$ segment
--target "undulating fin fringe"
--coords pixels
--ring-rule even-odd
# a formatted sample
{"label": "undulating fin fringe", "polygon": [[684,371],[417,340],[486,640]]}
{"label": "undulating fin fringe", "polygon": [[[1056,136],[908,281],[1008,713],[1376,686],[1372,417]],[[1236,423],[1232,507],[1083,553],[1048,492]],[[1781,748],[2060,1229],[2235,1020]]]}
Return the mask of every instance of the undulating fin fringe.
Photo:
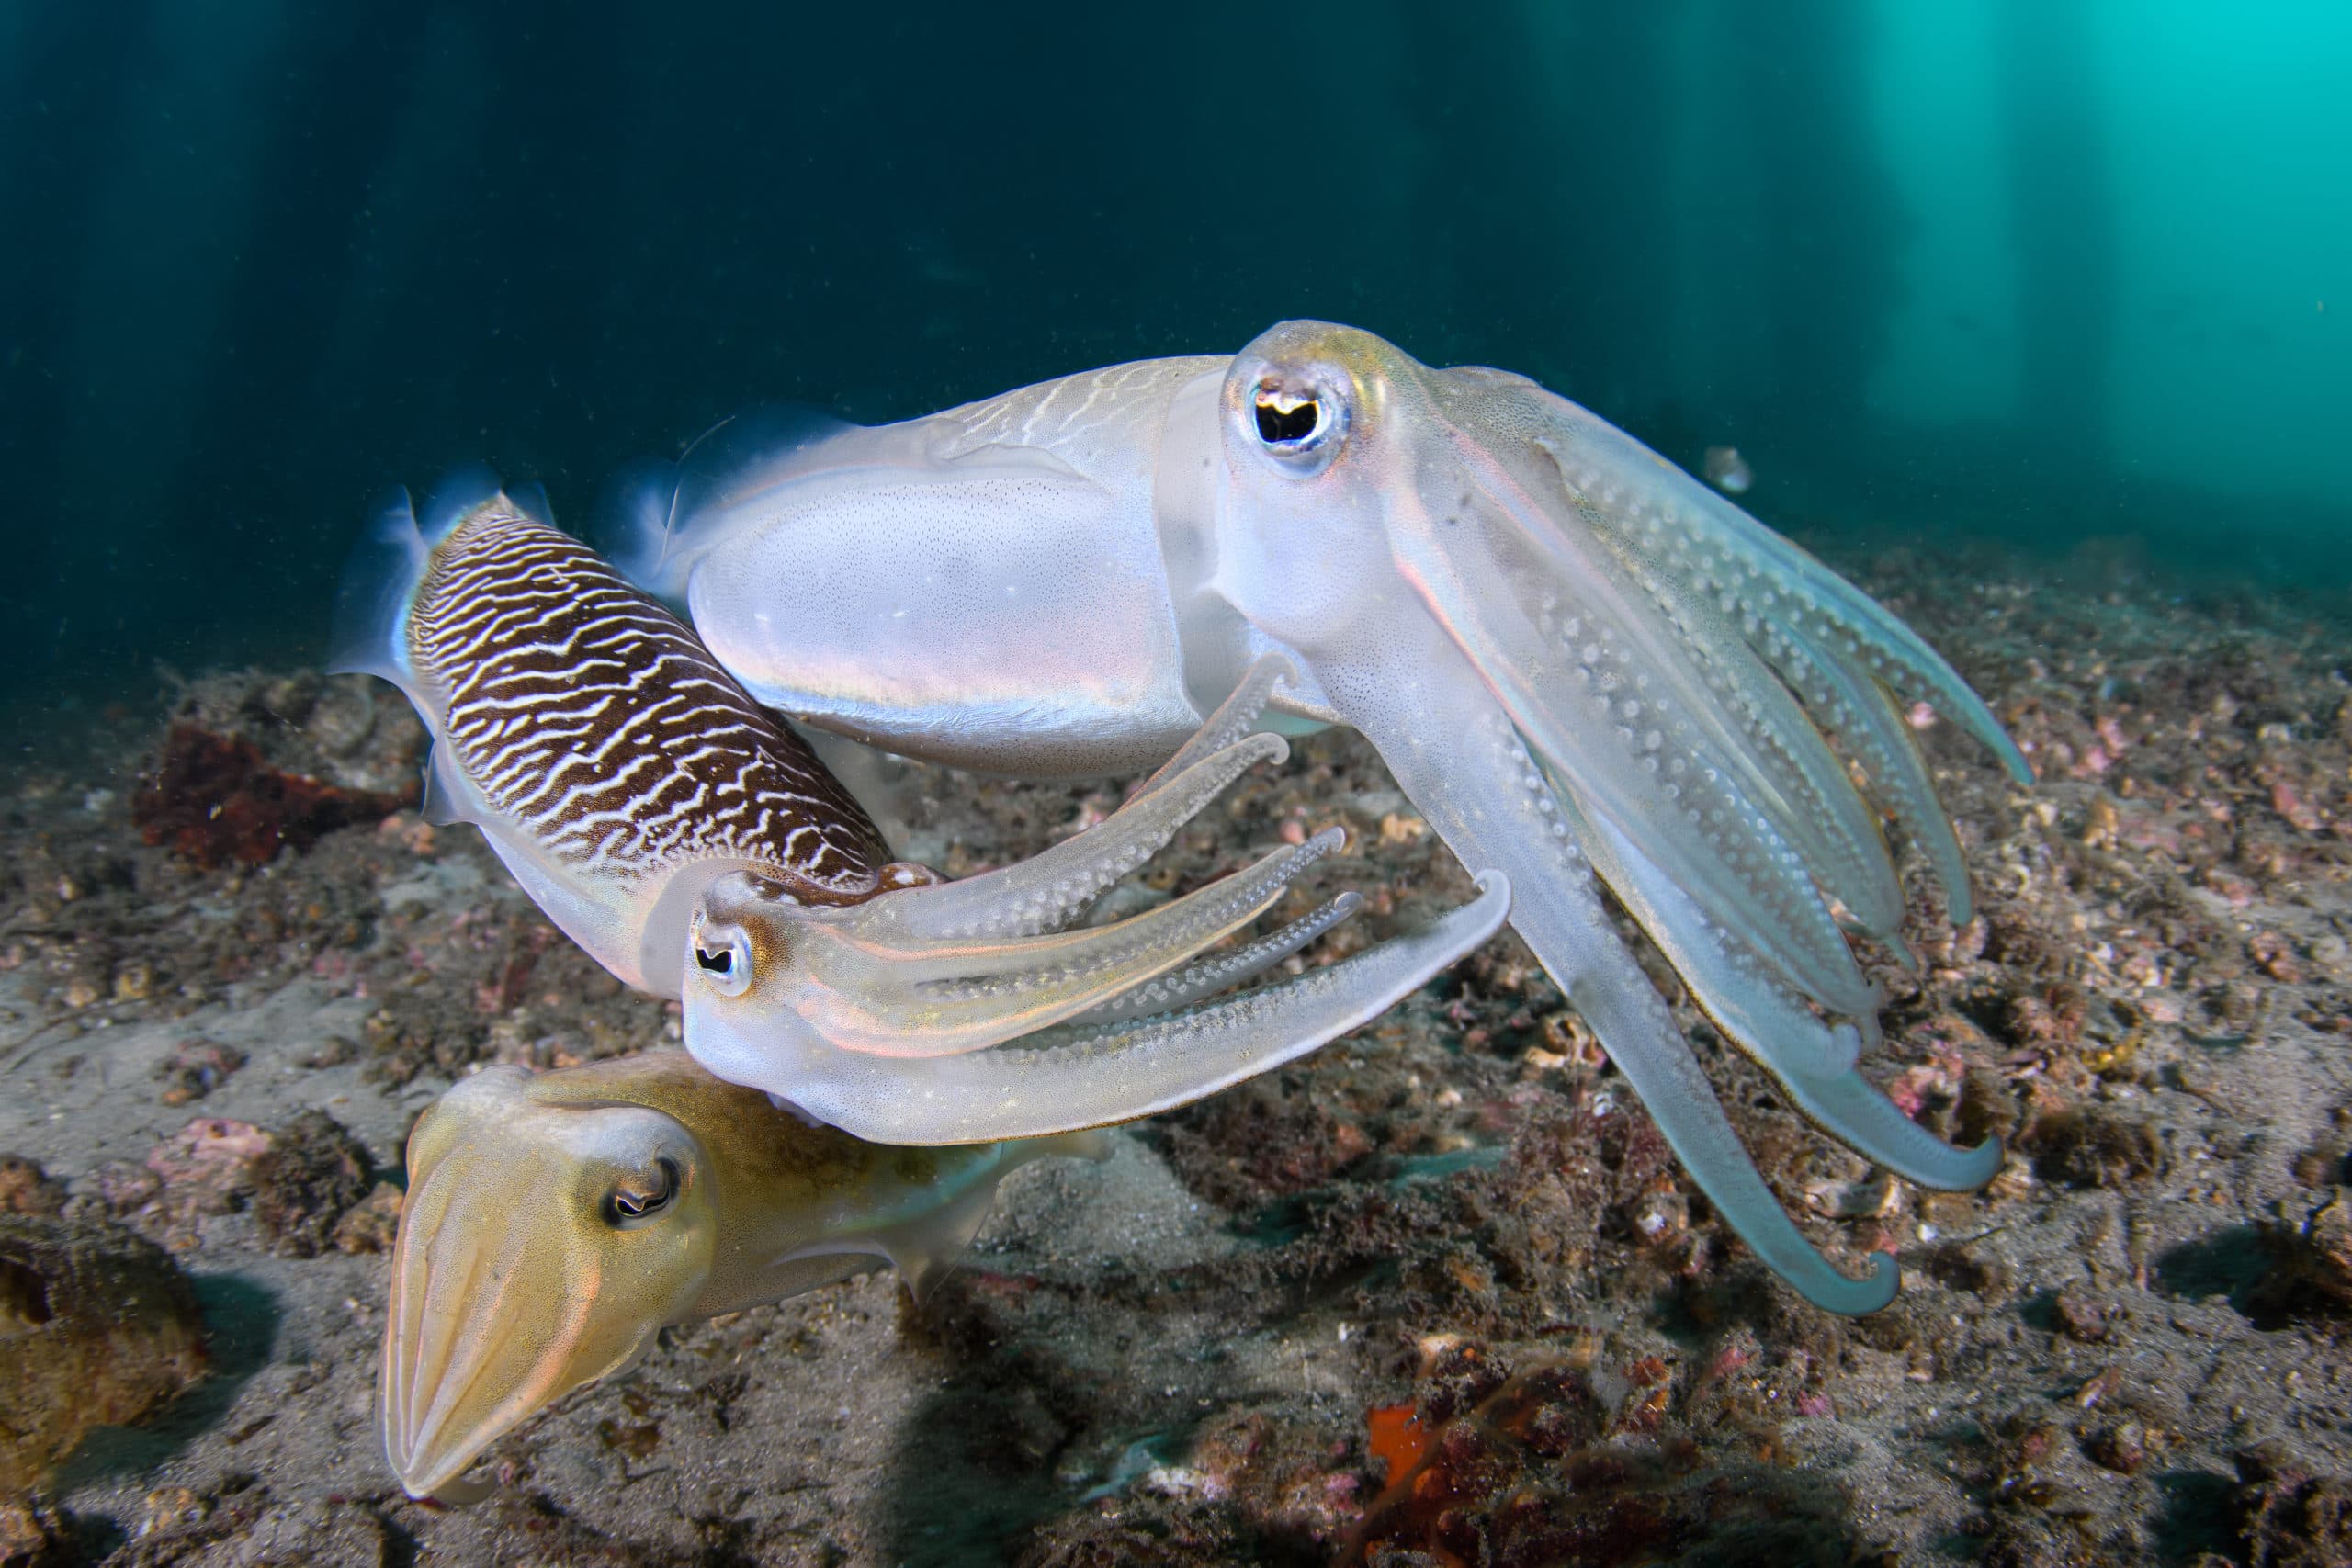
{"label": "undulating fin fringe", "polygon": [[790,476],[801,453],[834,435],[859,428],[805,407],[782,403],[763,405],[723,420],[695,439],[675,461],[647,457],[623,467],[607,486],[589,538],[616,571],[645,592],[673,604],[683,602],[695,558],[739,507],[763,490]]}

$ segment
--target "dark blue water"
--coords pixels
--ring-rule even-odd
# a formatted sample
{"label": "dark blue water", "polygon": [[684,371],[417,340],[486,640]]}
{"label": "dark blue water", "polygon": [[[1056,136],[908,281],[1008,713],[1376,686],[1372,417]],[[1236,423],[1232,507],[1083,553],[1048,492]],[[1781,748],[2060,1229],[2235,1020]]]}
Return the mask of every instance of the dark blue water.
{"label": "dark blue water", "polygon": [[1706,445],[1735,442],[1757,468],[1756,510],[1786,525],[2001,536],[2051,549],[2120,536],[2185,572],[2262,570],[2308,588],[2344,581],[2352,466],[2352,10],[2324,3],[2229,9],[2124,0],[1920,7],[1894,0],[1224,7],[704,7],[684,21],[639,8],[418,4],[14,6],[0,16],[0,446],[10,487],[0,637],[18,697],[146,691],[152,663],[315,658],[337,561],[372,492],[473,457],[543,480],[575,522],[605,471],[759,399],[792,398],[877,421],[1130,356],[1233,350],[1274,319],[1314,314],[1372,327],[1430,362],[1487,361],[1536,375],[1694,466]]}

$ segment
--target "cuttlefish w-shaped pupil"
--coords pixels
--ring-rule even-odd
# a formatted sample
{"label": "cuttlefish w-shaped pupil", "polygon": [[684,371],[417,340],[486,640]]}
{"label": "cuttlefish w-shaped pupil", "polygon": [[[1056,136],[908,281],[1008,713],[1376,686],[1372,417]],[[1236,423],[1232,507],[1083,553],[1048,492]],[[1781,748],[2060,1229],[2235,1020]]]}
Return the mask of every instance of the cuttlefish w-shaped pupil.
{"label": "cuttlefish w-shaped pupil", "polygon": [[622,1184],[607,1197],[605,1207],[608,1223],[621,1226],[652,1216],[666,1207],[675,1196],[680,1183],[676,1163],[665,1158],[659,1161],[652,1180]]}
{"label": "cuttlefish w-shaped pupil", "polygon": [[729,950],[711,951],[698,946],[694,949],[695,963],[703,971],[718,976],[729,976],[733,970],[733,953]]}
{"label": "cuttlefish w-shaped pupil", "polygon": [[1313,435],[1320,423],[1319,402],[1312,399],[1291,402],[1283,399],[1262,399],[1256,403],[1257,424],[1262,441],[1270,445],[1302,441]]}

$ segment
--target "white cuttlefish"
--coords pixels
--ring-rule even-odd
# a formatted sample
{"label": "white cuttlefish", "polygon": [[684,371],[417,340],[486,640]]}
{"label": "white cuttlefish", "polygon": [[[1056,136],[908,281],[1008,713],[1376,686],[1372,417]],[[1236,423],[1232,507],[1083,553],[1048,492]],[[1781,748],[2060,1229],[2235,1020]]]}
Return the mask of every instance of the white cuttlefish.
{"label": "white cuttlefish", "polygon": [[1935,1189],[1977,1188],[2000,1167],[1998,1144],[1955,1149],[1910,1119],[1857,1069],[1882,1001],[1850,946],[1860,937],[1905,960],[1905,895],[1881,824],[1898,827],[1933,876],[1955,923],[1972,908],[1962,849],[1894,694],[1928,701],[2028,783],[2026,761],[1962,678],[1897,617],[1810,556],[1619,430],[1523,378],[1487,367],[1432,368],[1367,332],[1291,321],[1229,355],[1151,360],[1095,369],[888,427],[736,421],[673,465],[640,469],[616,512],[611,555],[636,582],[684,608],[713,656],[756,700],[873,746],[982,771],[1062,777],[1151,765],[1170,755],[1268,653],[1298,672],[1272,695],[1277,723],[1355,726],[1462,863],[1510,877],[1512,923],[1596,1033],[1714,1206],[1770,1266],[1821,1306],[1853,1314],[1884,1305],[1898,1286],[1891,1257],[1855,1280],[1816,1253],[1757,1172],[1666,1005],[1616,933],[1600,894],[1604,883],[1655,940],[1720,1030],[1768,1066],[1804,1114],[1869,1158]]}

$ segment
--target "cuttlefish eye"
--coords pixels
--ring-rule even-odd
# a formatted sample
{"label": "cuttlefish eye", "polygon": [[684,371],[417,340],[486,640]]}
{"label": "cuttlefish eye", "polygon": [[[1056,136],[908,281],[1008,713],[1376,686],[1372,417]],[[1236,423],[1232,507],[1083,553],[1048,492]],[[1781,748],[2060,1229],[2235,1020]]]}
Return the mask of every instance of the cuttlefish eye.
{"label": "cuttlefish eye", "polygon": [[1261,385],[1255,398],[1256,421],[1261,438],[1267,446],[1297,448],[1312,442],[1324,425],[1324,407],[1319,398],[1296,396]]}
{"label": "cuttlefish eye", "polygon": [[1263,449],[1276,457],[1294,460],[1308,457],[1328,457],[1347,426],[1345,400],[1332,393],[1328,375],[1295,369],[1269,372],[1257,380],[1251,398],[1255,432]]}
{"label": "cuttlefish eye", "polygon": [[691,955],[695,967],[712,990],[726,998],[743,996],[753,981],[753,947],[747,931],[739,925],[705,921],[697,927],[691,942]]}
{"label": "cuttlefish eye", "polygon": [[634,1174],[621,1181],[604,1200],[603,1212],[605,1224],[616,1229],[633,1228],[654,1220],[671,1206],[682,1187],[680,1166],[666,1156],[656,1160],[652,1170]]}

